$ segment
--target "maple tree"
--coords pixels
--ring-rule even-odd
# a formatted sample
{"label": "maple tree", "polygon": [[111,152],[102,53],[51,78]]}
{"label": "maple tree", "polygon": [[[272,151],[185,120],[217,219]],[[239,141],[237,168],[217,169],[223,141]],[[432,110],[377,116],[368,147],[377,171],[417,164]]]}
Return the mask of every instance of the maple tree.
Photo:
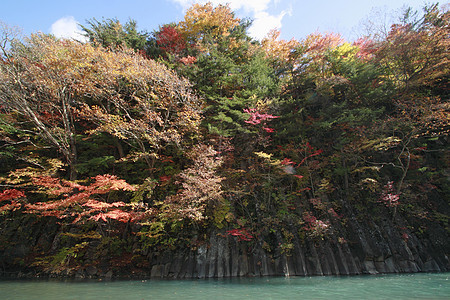
{"label": "maple tree", "polygon": [[394,186],[392,180],[385,185],[382,193],[380,199],[380,201],[386,205],[388,207],[394,207],[398,205],[399,195],[397,194],[395,194]]}
{"label": "maple tree", "polygon": [[217,157],[217,153],[211,146],[203,145],[195,145],[187,156],[192,160],[192,166],[182,171],[178,176],[181,187],[177,194],[166,198],[165,202],[169,204],[167,213],[184,218],[200,221],[207,218],[206,211],[207,207],[216,205],[222,201],[222,189],[220,184],[223,179],[216,174],[216,170],[222,163],[221,159]]}
{"label": "maple tree", "polygon": [[267,35],[261,42],[261,48],[264,52],[268,60],[276,75],[281,81],[281,86],[284,86],[289,83],[295,69],[296,61],[296,57],[295,53],[301,45],[299,41],[292,39],[288,41],[279,39],[281,32],[278,30],[271,30]]}
{"label": "maple tree", "polygon": [[0,193],[0,201],[11,200],[23,197],[26,195],[21,191],[19,191],[15,189],[7,189]]}
{"label": "maple tree", "polygon": [[331,33],[324,34],[318,33],[308,35],[304,40],[301,41],[299,46],[295,49],[294,58],[294,67],[296,74],[315,75],[319,79],[327,77],[330,74],[329,69],[329,65],[327,61],[327,52],[335,48],[344,43],[343,39],[339,34]]}
{"label": "maple tree", "polygon": [[267,56],[275,60],[280,61],[279,64],[288,63],[292,63],[292,55],[296,48],[300,46],[300,42],[294,39],[288,41],[279,39],[281,32],[275,29],[270,31],[267,35],[261,42],[261,46],[264,50]]}
{"label": "maple tree", "polygon": [[213,3],[209,2],[205,4],[193,4],[186,12],[183,21],[179,22],[177,26],[180,33],[182,35],[189,41],[191,41],[197,44],[201,44],[205,45],[210,36],[214,39],[220,39],[229,36],[234,28],[239,25],[240,19],[235,17],[234,14],[228,5],[222,5],[220,4],[214,8]]}
{"label": "maple tree", "polygon": [[[136,191],[135,187],[130,185],[123,180],[111,175],[105,174],[90,178],[93,182],[88,185],[83,185],[75,182],[47,176],[36,177],[32,178],[33,185],[39,189],[35,192],[44,195],[51,199],[44,202],[27,203],[18,199],[27,199],[25,192],[14,189],[4,190],[0,195],[0,201],[9,201],[11,202],[0,207],[0,212],[23,209],[25,213],[47,217],[52,216],[62,220],[73,224],[81,221],[84,222],[91,220],[95,221],[113,219],[123,222],[134,222],[149,214],[152,210],[140,211],[136,210],[131,206],[121,201],[109,202],[108,199],[110,194],[115,191]],[[56,200],[50,200],[56,198]]]}
{"label": "maple tree", "polygon": [[[97,221],[101,219],[105,221],[109,218],[125,222],[133,219],[137,216],[123,210],[127,206],[124,202],[119,201],[108,203],[106,199],[99,198],[100,195],[108,196],[112,191],[134,191],[135,187],[131,186],[123,180],[111,175],[106,174],[94,176],[92,184],[86,185],[82,185],[75,182],[49,177],[37,177],[33,178],[33,182],[36,186],[40,187],[41,191],[53,197],[57,197],[62,199],[26,204],[26,212],[44,216],[54,216],[60,219],[70,219],[72,223],[76,223],[83,219],[91,219]],[[83,208],[80,213],[79,207]]]}
{"label": "maple tree", "polygon": [[180,55],[182,51],[186,49],[187,45],[186,39],[182,36],[174,25],[164,25],[156,35],[157,44],[162,50],[171,54]]}
{"label": "maple tree", "polygon": [[309,212],[304,212],[302,216],[305,223],[305,227],[304,225],[303,228],[307,233],[310,237],[317,238],[319,238],[318,237],[322,239],[329,229],[330,225],[323,221],[318,219]]}

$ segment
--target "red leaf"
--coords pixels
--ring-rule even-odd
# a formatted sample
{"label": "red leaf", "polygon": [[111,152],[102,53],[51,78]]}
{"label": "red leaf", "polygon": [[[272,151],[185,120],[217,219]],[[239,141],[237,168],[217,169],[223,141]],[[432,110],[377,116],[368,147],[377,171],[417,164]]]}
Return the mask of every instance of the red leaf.
{"label": "red leaf", "polygon": [[254,125],[260,124],[263,120],[264,121],[272,119],[279,118],[279,116],[275,116],[268,114],[263,114],[259,113],[256,109],[252,108],[248,109],[244,109],[243,111],[246,113],[250,114],[250,118],[243,122]]}
{"label": "red leaf", "polygon": [[263,127],[263,131],[264,130],[269,133],[271,133],[275,132],[275,129],[266,127]]}
{"label": "red leaf", "polygon": [[287,158],[285,158],[285,160],[284,158],[282,162],[281,160],[281,164],[284,165],[290,165],[295,164],[291,159]]}
{"label": "red leaf", "polygon": [[235,229],[227,231],[227,234],[230,235],[238,237],[238,240],[241,241],[249,241],[254,238],[245,228],[240,228],[242,229]]}
{"label": "red leaf", "polygon": [[0,201],[12,200],[15,199],[23,197],[25,197],[25,194],[21,191],[14,189],[7,189],[0,193]]}
{"label": "red leaf", "polygon": [[16,201],[12,201],[11,204],[7,204],[1,207],[0,208],[0,212],[11,210],[15,210],[16,208],[20,208],[21,206],[21,204],[20,203]]}
{"label": "red leaf", "polygon": [[169,176],[163,175],[165,176],[161,176],[160,179],[161,182],[166,182],[170,180],[171,178],[171,176]]}
{"label": "red leaf", "polygon": [[121,222],[126,222],[132,219],[132,215],[130,213],[117,209],[116,210],[110,211],[106,213],[100,213],[90,218],[92,219],[96,221],[97,221],[101,219],[106,222],[108,218],[117,220]]}

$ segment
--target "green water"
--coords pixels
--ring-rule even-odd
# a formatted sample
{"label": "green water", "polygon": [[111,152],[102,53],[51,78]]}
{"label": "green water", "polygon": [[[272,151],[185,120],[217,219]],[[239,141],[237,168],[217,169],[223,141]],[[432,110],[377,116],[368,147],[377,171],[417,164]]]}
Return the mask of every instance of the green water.
{"label": "green water", "polygon": [[73,281],[51,280],[0,280],[0,299],[198,299],[218,300],[223,299],[257,299],[261,300],[272,299],[417,299],[450,299],[450,273],[415,274],[364,276],[302,277],[239,278],[227,279],[187,280],[141,280],[119,281]]}

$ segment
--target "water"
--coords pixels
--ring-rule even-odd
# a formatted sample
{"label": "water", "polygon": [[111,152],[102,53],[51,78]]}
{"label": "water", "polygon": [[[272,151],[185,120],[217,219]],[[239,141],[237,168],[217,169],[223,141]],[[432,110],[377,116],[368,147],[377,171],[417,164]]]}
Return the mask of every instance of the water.
{"label": "water", "polygon": [[118,281],[30,280],[6,280],[0,281],[0,299],[117,299],[206,299],[210,300],[231,299],[256,299],[260,300],[273,299],[418,299],[450,299],[450,273],[417,274],[362,276],[302,277],[241,278],[223,279],[189,280],[140,280]]}

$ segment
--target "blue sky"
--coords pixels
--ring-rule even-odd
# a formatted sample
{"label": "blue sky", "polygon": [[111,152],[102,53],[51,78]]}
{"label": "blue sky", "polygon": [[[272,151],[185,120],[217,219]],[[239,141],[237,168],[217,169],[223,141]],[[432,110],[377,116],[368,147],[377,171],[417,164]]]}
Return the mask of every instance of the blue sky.
{"label": "blue sky", "polygon": [[[283,39],[295,38],[299,40],[314,32],[339,32],[348,40],[354,39],[365,32],[362,22],[370,16],[376,16],[377,22],[391,22],[389,16],[396,11],[407,5],[419,10],[428,1],[422,0],[224,0],[212,0],[213,3],[229,3],[236,12],[238,17],[248,17],[254,20],[250,33],[253,37],[260,39],[272,28],[279,28]],[[182,20],[185,10],[194,1],[190,0],[85,0],[5,0],[0,11],[0,20],[8,25],[21,27],[26,35],[35,32],[53,33],[58,36],[73,37],[77,23],[86,24],[87,19],[117,18],[123,23],[131,18],[137,21],[138,29],[142,30],[153,31],[161,25]],[[194,2],[207,2],[199,0]]]}

